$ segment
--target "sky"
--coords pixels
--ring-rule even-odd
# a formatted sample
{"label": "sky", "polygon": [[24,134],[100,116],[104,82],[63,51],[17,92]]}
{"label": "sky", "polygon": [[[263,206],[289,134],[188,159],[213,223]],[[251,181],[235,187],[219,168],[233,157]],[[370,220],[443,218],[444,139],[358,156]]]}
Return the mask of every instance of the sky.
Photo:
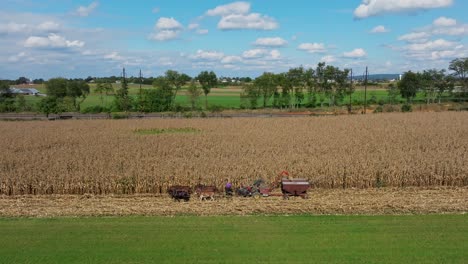
{"label": "sky", "polygon": [[119,76],[124,66],[129,75],[137,76],[140,68],[144,76],[159,76],[169,69],[176,70],[194,76],[205,70],[213,70],[220,76],[232,77],[243,76],[255,77],[265,72],[283,72],[293,67],[315,67],[319,61],[342,68],[351,68],[357,76],[362,74],[368,65],[370,74],[385,73],[400,73],[434,68],[446,69],[453,58],[468,57],[468,16],[468,0],[339,0],[315,1],[305,0],[273,1],[262,0],[240,1],[208,0],[148,0],[128,1],[104,0],[99,1],[73,0],[3,0],[0,12],[0,79],[14,79],[23,76],[33,79],[59,77],[72,78]]}

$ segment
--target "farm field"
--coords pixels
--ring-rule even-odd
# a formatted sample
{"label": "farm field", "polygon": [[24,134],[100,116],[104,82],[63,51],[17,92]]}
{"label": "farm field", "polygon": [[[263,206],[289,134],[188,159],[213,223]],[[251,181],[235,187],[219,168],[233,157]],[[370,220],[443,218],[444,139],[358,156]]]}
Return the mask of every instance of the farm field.
{"label": "farm field", "polygon": [[302,216],[196,217],[190,216],[168,217],[71,218],[0,218],[0,236],[4,238],[0,242],[0,262],[5,263],[215,263],[243,263],[247,261],[256,263],[465,263],[468,256],[468,228],[466,215],[386,216]]}
{"label": "farm field", "polygon": [[[242,104],[240,96],[242,92],[242,87],[236,86],[227,86],[229,87],[217,88],[213,88],[208,96],[208,104],[213,105],[220,106],[224,108],[235,109],[240,109]],[[383,100],[386,102],[388,99],[388,94],[385,89],[374,87],[370,87],[367,92],[367,98],[368,102],[376,104],[379,100]],[[101,98],[100,94],[94,92],[95,85],[90,85],[91,89],[91,92],[84,101],[81,106],[82,109],[95,106],[102,106]],[[176,103],[182,106],[188,107],[191,106],[189,99],[186,95],[186,88],[183,88],[178,94],[176,98]],[[353,94],[351,100],[354,104],[358,103],[363,104],[364,100],[364,90],[359,87],[358,86]],[[28,96],[25,98],[30,106],[37,104],[42,97]],[[139,86],[140,85],[132,84],[129,87],[129,93],[134,97],[138,96]],[[114,100],[114,95],[103,96],[104,105],[110,107]],[[201,95],[198,101],[198,106],[204,108],[205,104],[205,100],[204,95]],[[419,92],[414,101],[424,101],[424,96],[423,92]],[[46,89],[40,84],[37,89],[46,94]],[[151,89],[152,85],[143,85],[141,89]],[[263,101],[261,96],[258,101],[258,106],[262,107]],[[266,106],[270,107],[274,99],[270,98]],[[346,104],[350,101],[347,96],[342,102]],[[115,90],[120,89],[119,85],[113,84]],[[396,99],[401,102],[405,100],[399,96]],[[328,101],[324,99],[324,103],[326,106]],[[317,103],[320,107],[320,98]]]}
{"label": "farm field", "polygon": [[[293,177],[309,179],[313,188],[335,189],[393,187],[426,187],[437,186],[466,187],[468,183],[468,121],[468,113],[460,112],[432,113],[395,114],[297,118],[199,119],[118,120],[89,120],[10,122],[0,122],[0,144],[2,148],[0,155],[0,194],[6,195],[49,194],[162,194],[173,184],[193,186],[197,184],[213,184],[222,189],[227,180],[238,186],[251,184],[255,180],[261,178],[271,183],[280,171],[287,170]],[[198,133],[136,133],[136,131],[169,128],[195,129]]]}

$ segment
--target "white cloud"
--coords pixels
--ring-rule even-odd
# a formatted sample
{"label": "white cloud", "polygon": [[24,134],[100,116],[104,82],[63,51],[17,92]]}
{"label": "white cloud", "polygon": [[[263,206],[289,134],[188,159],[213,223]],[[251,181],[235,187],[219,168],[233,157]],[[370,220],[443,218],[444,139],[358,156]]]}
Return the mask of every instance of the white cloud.
{"label": "white cloud", "polygon": [[437,40],[425,42],[423,43],[417,43],[408,45],[407,48],[410,51],[427,51],[432,50],[430,51],[437,50],[444,50],[455,47],[459,44],[457,42],[453,42],[442,39],[437,39]]}
{"label": "white cloud", "polygon": [[320,62],[324,62],[328,64],[332,63],[336,61],[336,58],[335,57],[331,55],[329,55],[322,57],[320,60]]}
{"label": "white cloud", "polygon": [[272,18],[265,15],[262,15],[258,13],[252,13],[250,14],[233,14],[222,17],[218,24],[218,29],[225,30],[247,29],[264,30],[272,30],[278,28],[278,23]]}
{"label": "white cloud", "polygon": [[238,56],[228,56],[224,57],[221,61],[221,63],[226,64],[230,64],[242,62],[242,58]]}
{"label": "white cloud", "polygon": [[17,62],[21,60],[23,58],[27,56],[28,55],[24,52],[21,52],[16,55],[10,56],[8,59],[8,61],[13,62]]}
{"label": "white cloud", "polygon": [[234,2],[229,4],[218,6],[216,8],[208,10],[206,13],[207,16],[225,16],[235,14],[246,14],[250,12],[250,3],[246,2]]}
{"label": "white cloud", "polygon": [[269,54],[269,51],[265,49],[252,49],[243,52],[242,57],[248,59],[259,58],[264,57]]}
{"label": "white cloud", "polygon": [[173,18],[161,17],[157,22],[155,26],[155,29],[158,30],[179,30],[183,28],[182,24]]}
{"label": "white cloud", "polygon": [[118,61],[125,59],[117,52],[113,52],[105,55],[104,54],[104,58],[107,59]]}
{"label": "white cloud", "polygon": [[278,47],[282,47],[287,45],[288,43],[287,41],[279,37],[276,37],[272,38],[258,38],[254,43],[254,45],[259,46],[263,46]]}
{"label": "white cloud", "polygon": [[390,13],[413,12],[437,8],[447,7],[453,5],[453,0],[363,0],[361,5],[359,5],[355,10],[353,15],[357,18],[365,18],[373,16],[384,15]]}
{"label": "white cloud", "polygon": [[37,26],[37,29],[41,31],[52,32],[58,31],[61,27],[60,24],[57,23],[52,21],[47,21],[42,23]]}
{"label": "white cloud", "polygon": [[299,45],[298,48],[300,50],[306,51],[310,53],[323,53],[327,51],[327,50],[324,44],[322,43],[303,43]]}
{"label": "white cloud", "polygon": [[11,23],[4,24],[0,24],[0,33],[4,34],[7,33],[20,33],[25,32],[30,30],[30,26],[26,24],[21,24],[13,22],[9,22]]}
{"label": "white cloud", "polygon": [[197,29],[201,26],[200,25],[196,23],[192,23],[188,25],[188,29],[191,30]]}
{"label": "white cloud", "polygon": [[149,35],[149,39],[159,41],[167,41],[172,40],[178,38],[183,28],[183,26],[180,22],[173,18],[164,17],[160,17],[154,26],[155,32]]}
{"label": "white cloud", "polygon": [[375,27],[369,32],[374,34],[381,33],[386,33],[390,31],[383,26],[384,25],[380,25]]}
{"label": "white cloud", "polygon": [[79,16],[86,17],[91,13],[98,7],[99,3],[97,2],[92,2],[90,5],[86,6],[81,6],[76,10],[76,14]]}
{"label": "white cloud", "polygon": [[427,41],[430,36],[431,35],[425,32],[412,32],[414,33],[409,33],[401,36],[397,39],[401,41],[412,42],[423,42]]}
{"label": "white cloud", "polygon": [[192,59],[199,60],[218,61],[223,59],[224,57],[224,53],[216,51],[210,51],[198,50],[194,56],[193,54],[190,58]]}
{"label": "white cloud", "polygon": [[274,49],[276,50],[272,50],[270,53],[271,59],[279,59],[281,58],[281,54],[278,50]]}
{"label": "white cloud", "polygon": [[349,52],[345,52],[343,53],[343,57],[348,58],[353,58],[353,59],[366,57],[367,55],[367,54],[364,49],[360,48],[356,49],[353,49],[355,50]]}
{"label": "white cloud", "polygon": [[163,30],[150,34],[149,38],[152,40],[161,41],[165,41],[172,40],[178,38],[180,31],[176,30]]}
{"label": "white cloud", "polygon": [[448,18],[444,17],[439,17],[438,19],[434,20],[433,25],[443,27],[451,26],[455,26],[457,23],[455,19]]}
{"label": "white cloud", "polygon": [[80,48],[84,46],[86,44],[82,41],[77,40],[71,41],[70,41],[59,35],[52,33],[46,37],[42,37],[32,36],[27,39],[24,44],[25,47],[36,48],[36,47],[41,48]]}

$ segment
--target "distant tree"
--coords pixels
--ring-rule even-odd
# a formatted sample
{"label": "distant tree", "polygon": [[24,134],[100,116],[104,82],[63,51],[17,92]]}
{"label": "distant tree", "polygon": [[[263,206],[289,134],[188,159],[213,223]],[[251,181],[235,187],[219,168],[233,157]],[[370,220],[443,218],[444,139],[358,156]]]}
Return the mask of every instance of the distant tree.
{"label": "distant tree", "polygon": [[173,95],[174,99],[172,100],[174,103],[178,92],[182,87],[184,85],[191,80],[190,76],[187,75],[183,73],[178,73],[177,71],[169,70],[165,72],[165,77],[169,84],[173,86],[174,90]]}
{"label": "distant tree", "polygon": [[107,82],[102,82],[102,80],[99,80],[96,85],[95,92],[100,94],[101,105],[104,106],[105,106],[104,101],[104,94],[106,95],[106,99],[108,97],[109,93],[113,92],[113,87],[111,83]]}
{"label": "distant tree", "polygon": [[20,84],[25,84],[29,82],[29,79],[25,77],[20,77],[14,82],[19,85]]}
{"label": "distant tree", "polygon": [[145,112],[157,112],[168,111],[172,109],[173,95],[173,90],[168,80],[164,77],[159,77],[154,80],[153,85],[155,89],[142,90],[142,97],[140,103],[140,111]]}
{"label": "distant tree", "polygon": [[263,100],[263,107],[265,108],[267,105],[267,103],[277,90],[277,79],[275,74],[273,73],[269,73],[265,72],[260,76],[255,79],[253,84],[258,90],[258,94],[262,96]]}
{"label": "distant tree", "polygon": [[43,113],[47,116],[48,118],[51,113],[58,114],[62,112],[60,98],[58,98],[54,96],[48,96],[46,97],[45,97],[39,101],[38,106],[39,111]]}
{"label": "distant tree", "polygon": [[39,79],[35,79],[33,80],[33,84],[43,84],[45,82],[44,79],[40,78]]}
{"label": "distant tree", "polygon": [[63,97],[67,96],[67,79],[63,78],[53,78],[48,80],[45,84],[46,91],[48,96],[59,98],[63,98]]}
{"label": "distant tree", "polygon": [[205,108],[206,110],[208,108],[208,104],[207,97],[211,90],[211,88],[215,87],[217,84],[217,78],[216,74],[212,71],[208,72],[209,71],[202,71],[197,77],[197,79],[201,85],[205,96]]}
{"label": "distant tree", "polygon": [[400,93],[397,86],[392,83],[390,83],[387,88],[388,102],[393,105],[398,103],[398,97]]}
{"label": "distant tree", "polygon": [[258,106],[258,100],[261,93],[261,90],[255,85],[245,85],[243,88],[243,93],[241,94],[241,98],[246,99],[248,102],[249,108],[252,109],[256,109]]}
{"label": "distant tree", "polygon": [[197,102],[198,102],[200,95],[201,97],[202,91],[195,83],[196,82],[191,82],[189,86],[188,87],[187,92],[188,98],[190,102],[192,110],[194,110]]}
{"label": "distant tree", "polygon": [[115,96],[115,103],[116,107],[118,110],[127,112],[132,109],[131,108],[132,104],[132,100],[130,96],[129,95],[129,90],[127,80],[125,76],[123,76],[121,82],[121,88],[116,91]]}
{"label": "distant tree", "polygon": [[15,101],[11,92],[8,82],[4,81],[0,81],[0,112],[10,112],[15,111],[15,107],[14,103]]}
{"label": "distant tree", "polygon": [[463,92],[462,96],[468,96],[468,58],[459,58],[451,61],[449,65],[449,70],[453,71],[455,76],[459,79],[462,84],[463,90],[462,88]]}
{"label": "distant tree", "polygon": [[407,71],[403,76],[401,80],[398,84],[398,87],[400,91],[401,96],[406,99],[408,103],[411,103],[417,92],[420,86],[420,76],[418,73],[414,73],[410,71]]}
{"label": "distant tree", "polygon": [[21,112],[29,110],[27,107],[27,103],[25,97],[26,96],[19,94],[21,95],[17,95],[16,100],[16,110],[17,112]]}
{"label": "distant tree", "polygon": [[[80,80],[75,80],[71,81],[67,81],[67,93],[66,95],[71,98],[73,98],[73,105],[76,111],[80,111],[81,105],[90,93],[90,88],[88,84],[84,81]],[[78,101],[76,100],[81,99]]]}

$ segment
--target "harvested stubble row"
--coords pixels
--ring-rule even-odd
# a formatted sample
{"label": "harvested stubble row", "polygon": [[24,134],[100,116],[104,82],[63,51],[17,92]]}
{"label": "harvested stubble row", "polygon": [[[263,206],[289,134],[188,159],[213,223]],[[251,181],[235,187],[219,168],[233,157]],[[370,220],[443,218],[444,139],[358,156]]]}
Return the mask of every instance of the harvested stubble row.
{"label": "harvested stubble row", "polygon": [[[99,120],[46,122],[42,121],[20,122],[0,122],[0,194],[12,195],[31,194],[105,194],[158,193],[165,192],[168,186],[176,184],[193,186],[199,183],[215,184],[221,188],[228,178],[234,185],[248,184],[259,178],[263,178],[268,182],[272,181],[280,171],[287,170],[295,177],[308,178],[314,188],[364,188],[386,186],[468,186],[468,113],[453,113],[447,112],[333,117],[245,119],[209,119]],[[143,135],[134,131],[144,129],[161,129],[165,128],[195,128],[199,133],[168,133]]]}

